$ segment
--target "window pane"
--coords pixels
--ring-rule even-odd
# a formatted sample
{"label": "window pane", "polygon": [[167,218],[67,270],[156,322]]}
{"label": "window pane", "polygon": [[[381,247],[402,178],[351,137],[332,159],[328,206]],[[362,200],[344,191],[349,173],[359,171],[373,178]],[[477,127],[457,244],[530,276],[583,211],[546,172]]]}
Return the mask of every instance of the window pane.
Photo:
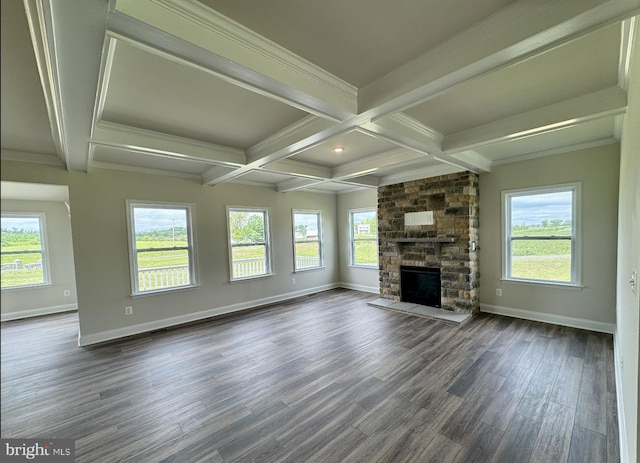
{"label": "window pane", "polygon": [[375,241],[355,241],[354,246],[354,264],[359,265],[376,266],[377,264],[378,249],[377,246],[377,240]]}
{"label": "window pane", "polygon": [[188,286],[193,284],[193,277],[191,270],[191,248],[189,228],[189,210],[183,207],[178,208],[142,206],[134,206],[132,211],[135,233],[135,255],[137,267],[137,292],[152,291],[176,287]]}
{"label": "window pane", "polygon": [[322,266],[321,247],[321,226],[320,213],[308,212],[294,212],[294,219],[295,255],[295,270],[315,268]]}
{"label": "window pane", "polygon": [[377,266],[378,258],[377,223],[377,213],[375,209],[364,211],[355,211],[351,213],[352,259],[351,265],[372,266]]}
{"label": "window pane", "polygon": [[301,269],[317,267],[321,265],[320,260],[320,243],[317,241],[313,242],[296,242],[295,246],[296,264],[296,269]]}
{"label": "window pane", "polygon": [[41,221],[40,217],[2,217],[1,228],[2,228],[1,283],[2,288],[7,288],[46,284],[43,262],[43,241]]}
{"label": "window pane", "polygon": [[187,212],[185,209],[152,208],[144,207],[135,207],[134,211],[134,215],[136,235],[136,249],[162,248],[169,247],[188,247]]}
{"label": "window pane", "polygon": [[518,278],[567,282],[571,282],[571,240],[518,240],[513,242],[512,264],[511,277]]}
{"label": "window pane", "polygon": [[265,243],[265,215],[263,212],[243,211],[232,211],[229,212],[231,240],[232,244]]}
{"label": "window pane", "polygon": [[525,195],[512,197],[511,204],[511,229],[512,236],[539,236],[543,235],[572,236],[572,191],[558,192]]}
{"label": "window pane", "polygon": [[241,210],[229,210],[229,229],[231,245],[231,254],[232,264],[231,275],[232,279],[252,277],[270,274],[269,252],[268,248],[266,227],[267,223],[267,211]]}
{"label": "window pane", "polygon": [[573,211],[575,187],[559,187],[555,192],[550,189],[533,191],[527,193],[519,192],[508,195],[509,213],[510,218],[507,238],[508,244],[509,266],[506,270],[506,278],[567,283],[576,283],[578,277],[574,270],[576,256],[573,254],[575,234],[573,219]]}

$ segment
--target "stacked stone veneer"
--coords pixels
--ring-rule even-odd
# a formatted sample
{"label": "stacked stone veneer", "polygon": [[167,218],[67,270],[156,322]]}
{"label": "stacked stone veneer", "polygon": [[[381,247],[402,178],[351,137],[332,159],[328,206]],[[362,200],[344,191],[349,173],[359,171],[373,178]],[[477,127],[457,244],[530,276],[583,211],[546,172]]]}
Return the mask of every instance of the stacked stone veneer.
{"label": "stacked stone veneer", "polygon": [[[477,251],[472,251],[472,242],[478,242],[478,206],[479,198],[477,173],[464,172],[380,187],[378,191],[379,279],[381,297],[397,301],[401,299],[400,266],[436,267],[441,269],[441,304],[443,309],[464,313],[476,313],[479,309],[479,268]],[[434,225],[405,226],[404,219],[405,212],[433,211]],[[431,238],[446,237],[455,238],[453,243],[414,242],[408,243],[398,243],[390,240],[406,238]]]}

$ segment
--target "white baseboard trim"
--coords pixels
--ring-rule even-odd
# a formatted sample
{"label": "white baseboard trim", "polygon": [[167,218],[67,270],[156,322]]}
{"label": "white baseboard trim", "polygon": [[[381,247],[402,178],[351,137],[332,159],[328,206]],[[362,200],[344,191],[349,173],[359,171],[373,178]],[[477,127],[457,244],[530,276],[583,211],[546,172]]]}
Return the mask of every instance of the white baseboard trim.
{"label": "white baseboard trim", "polygon": [[498,306],[480,303],[480,312],[490,313],[541,322],[583,329],[593,331],[611,334],[615,333],[616,324],[607,323],[584,319],[569,317],[553,314],[525,310],[507,307]]}
{"label": "white baseboard trim", "polygon": [[624,403],[622,391],[622,381],[620,363],[620,357],[617,333],[614,333],[614,356],[616,392],[618,416],[618,424],[620,452],[620,463],[631,463],[627,451],[627,433],[624,409]]}
{"label": "white baseboard trim", "polygon": [[371,293],[378,294],[380,293],[379,288],[380,287],[375,287],[355,284],[343,282],[341,282],[337,285],[342,288]]}
{"label": "white baseboard trim", "polygon": [[82,347],[118,339],[129,336],[146,333],[156,330],[162,329],[209,318],[255,308],[289,300],[341,287],[339,284],[334,283],[306,289],[249,301],[243,302],[182,315],[111,330],[85,335],[79,332],[78,341],[78,345]]}
{"label": "white baseboard trim", "polygon": [[1,322],[21,319],[53,314],[74,311],[78,309],[77,304],[67,304],[65,305],[53,306],[19,311],[3,313],[0,316],[0,320]]}

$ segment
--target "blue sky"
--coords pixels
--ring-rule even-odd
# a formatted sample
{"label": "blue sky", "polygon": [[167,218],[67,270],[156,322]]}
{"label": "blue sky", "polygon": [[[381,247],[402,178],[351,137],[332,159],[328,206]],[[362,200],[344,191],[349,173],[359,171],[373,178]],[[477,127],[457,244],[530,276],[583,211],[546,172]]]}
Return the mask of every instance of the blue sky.
{"label": "blue sky", "polygon": [[171,229],[173,226],[186,228],[186,214],[185,210],[181,209],[176,210],[172,209],[152,208],[135,208],[135,215],[136,233],[160,230]]}
{"label": "blue sky", "polygon": [[518,225],[522,224],[531,225],[539,225],[543,219],[551,220],[554,219],[571,220],[571,192],[565,191],[566,192],[548,193],[535,195],[519,196],[512,197],[512,223]]}
{"label": "blue sky", "polygon": [[1,229],[11,230],[13,229],[29,231],[39,231],[39,219],[31,217],[12,217],[10,218],[6,217],[2,217],[1,223]]}

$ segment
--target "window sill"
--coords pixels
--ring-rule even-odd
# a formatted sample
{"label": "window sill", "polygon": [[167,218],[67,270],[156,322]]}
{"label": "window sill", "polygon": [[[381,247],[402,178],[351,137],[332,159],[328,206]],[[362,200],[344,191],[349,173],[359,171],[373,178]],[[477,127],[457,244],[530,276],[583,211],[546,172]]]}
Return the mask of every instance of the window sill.
{"label": "window sill", "polygon": [[349,264],[348,266],[353,268],[360,269],[370,270],[374,270],[378,271],[379,270],[379,266],[377,265],[373,266],[359,265]]}
{"label": "window sill", "polygon": [[542,286],[556,288],[561,289],[578,290],[582,290],[585,286],[578,284],[566,283],[546,281],[528,280],[501,278],[500,280],[506,283],[516,283],[521,284]]}
{"label": "window sill", "polygon": [[252,276],[244,277],[240,278],[230,279],[230,283],[232,284],[261,279],[272,277],[276,274],[273,273],[269,273],[271,274],[265,274]]}
{"label": "window sill", "polygon": [[294,269],[294,273],[298,273],[316,270],[323,270],[327,268],[324,266],[318,266],[316,267],[311,267],[299,269]]}
{"label": "window sill", "polygon": [[1,288],[2,293],[3,292],[18,291],[31,290],[40,289],[44,289],[53,287],[53,283],[44,283],[40,284],[28,285],[9,287],[5,287]]}
{"label": "window sill", "polygon": [[193,285],[183,286],[167,288],[131,294],[130,298],[137,298],[149,296],[161,295],[169,293],[184,291],[193,289],[199,287],[199,285],[195,284]]}

